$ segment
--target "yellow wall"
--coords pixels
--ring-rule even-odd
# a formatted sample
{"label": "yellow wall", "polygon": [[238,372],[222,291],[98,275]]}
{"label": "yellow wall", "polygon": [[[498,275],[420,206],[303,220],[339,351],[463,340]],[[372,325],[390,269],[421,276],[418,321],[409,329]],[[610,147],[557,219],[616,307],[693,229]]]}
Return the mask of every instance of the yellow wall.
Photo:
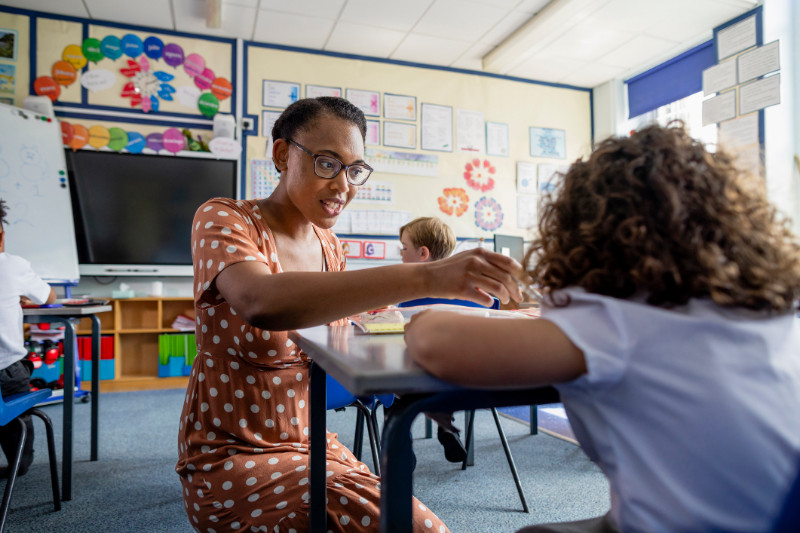
{"label": "yellow wall", "polygon": [[[385,149],[436,155],[439,159],[438,178],[375,172],[371,179],[394,183],[394,205],[352,204],[347,210],[385,209],[410,211],[412,216],[438,216],[451,225],[459,237],[486,237],[492,234],[475,226],[474,203],[483,196],[494,197],[503,207],[504,223],[496,232],[529,236],[527,231],[517,227],[516,162],[523,161],[563,165],[590,151],[591,139],[590,92],[440,70],[250,46],[248,50],[247,78],[248,82],[247,113],[261,117],[262,105],[262,84],[265,79],[300,83],[304,91],[307,84],[376,91],[383,92],[417,97],[417,150]],[[509,127],[509,157],[426,151],[420,149],[420,103],[452,106],[455,120],[455,109],[483,111],[485,121],[506,123]],[[557,128],[566,131],[566,159],[538,159],[529,156],[529,127]],[[466,163],[475,157],[488,159],[497,170],[495,189],[486,192],[470,189],[463,176]],[[468,211],[459,217],[440,212],[437,199],[445,188],[464,187],[470,199]],[[251,136],[247,140],[248,172],[252,158],[263,158],[267,138]]]}

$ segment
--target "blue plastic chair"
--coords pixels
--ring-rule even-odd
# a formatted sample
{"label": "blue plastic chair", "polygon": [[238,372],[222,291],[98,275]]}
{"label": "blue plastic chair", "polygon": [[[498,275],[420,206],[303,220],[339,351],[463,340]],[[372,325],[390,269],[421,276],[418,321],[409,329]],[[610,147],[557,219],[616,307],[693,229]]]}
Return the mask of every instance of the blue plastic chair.
{"label": "blue plastic chair", "polygon": [[53,429],[51,421],[47,414],[35,408],[36,405],[50,397],[51,393],[50,388],[36,391],[19,393],[4,398],[0,397],[0,426],[6,426],[11,423],[19,423],[21,430],[20,438],[13,461],[9,457],[9,474],[0,509],[0,533],[2,533],[9,508],[11,495],[17,476],[25,443],[28,437],[26,424],[19,418],[26,413],[37,416],[44,422],[46,429],[53,496],[54,510],[58,512],[61,508],[61,500],[59,494],[59,486]]}
{"label": "blue plastic chair", "polygon": [[358,409],[354,439],[353,454],[360,462],[362,453],[363,429],[366,422],[374,469],[374,473],[380,477],[380,441],[376,410],[379,403],[389,408],[395,399],[392,394],[364,397],[357,397],[329,375],[326,375],[326,409],[331,410],[337,410],[352,406]]}

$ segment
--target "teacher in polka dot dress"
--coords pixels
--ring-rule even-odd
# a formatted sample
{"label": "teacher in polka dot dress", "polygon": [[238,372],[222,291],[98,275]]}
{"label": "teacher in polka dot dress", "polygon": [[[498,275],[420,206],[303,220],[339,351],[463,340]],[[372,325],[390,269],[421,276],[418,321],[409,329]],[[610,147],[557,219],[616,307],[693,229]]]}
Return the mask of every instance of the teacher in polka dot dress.
{"label": "teacher in polka dot dress", "polygon": [[[432,263],[402,264],[347,272],[341,244],[330,229],[372,171],[364,160],[365,115],[343,98],[324,97],[300,100],[287,108],[273,126],[273,160],[282,177],[272,196],[258,200],[213,199],[199,207],[192,225],[192,243],[198,354],[192,370],[180,422],[177,471],[181,479],[184,504],[191,525],[199,532],[241,531],[308,532],[309,492],[309,455],[308,356],[288,339],[288,330],[324,324],[345,324],[347,316],[401,301],[427,296],[466,298],[488,306],[491,293],[505,302],[522,299],[515,277],[524,276],[521,266],[508,257],[478,249]],[[328,529],[332,531],[378,531],[380,481],[338,441],[336,434],[327,434]],[[447,528],[428,508],[414,501],[414,531],[446,532]]]}

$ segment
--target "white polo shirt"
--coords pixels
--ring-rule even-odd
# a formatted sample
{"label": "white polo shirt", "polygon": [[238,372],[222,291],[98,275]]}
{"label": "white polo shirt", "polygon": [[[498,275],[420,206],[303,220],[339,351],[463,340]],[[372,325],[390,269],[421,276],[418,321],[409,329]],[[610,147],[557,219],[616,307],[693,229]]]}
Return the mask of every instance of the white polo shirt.
{"label": "white polo shirt", "polygon": [[623,532],[685,532],[706,531],[751,532],[768,530],[796,473],[800,451],[800,329],[793,313],[770,315],[738,309],[724,309],[706,300],[691,300],[688,305],[668,310],[629,300],[622,300],[570,289],[571,303],[563,308],[543,307],[542,317],[555,323],[584,353],[588,372],[576,380],[557,386],[576,435],[587,455],[601,467],[611,483],[611,514]]}
{"label": "white polo shirt", "polygon": [[26,353],[23,334],[23,315],[20,303],[20,296],[26,296],[35,303],[40,304],[45,303],[50,294],[51,287],[35,274],[28,261],[20,257],[3,252],[0,256],[0,370],[5,368],[24,357]]}

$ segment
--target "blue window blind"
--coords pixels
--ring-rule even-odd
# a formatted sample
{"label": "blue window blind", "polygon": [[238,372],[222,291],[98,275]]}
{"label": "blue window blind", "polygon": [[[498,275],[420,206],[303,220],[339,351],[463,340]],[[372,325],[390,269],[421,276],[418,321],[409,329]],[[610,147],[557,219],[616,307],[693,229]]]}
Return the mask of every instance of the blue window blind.
{"label": "blue window blind", "polygon": [[673,58],[639,75],[625,81],[628,91],[629,118],[637,116],[695,93],[702,90],[702,71],[717,63],[712,39],[704,43]]}

